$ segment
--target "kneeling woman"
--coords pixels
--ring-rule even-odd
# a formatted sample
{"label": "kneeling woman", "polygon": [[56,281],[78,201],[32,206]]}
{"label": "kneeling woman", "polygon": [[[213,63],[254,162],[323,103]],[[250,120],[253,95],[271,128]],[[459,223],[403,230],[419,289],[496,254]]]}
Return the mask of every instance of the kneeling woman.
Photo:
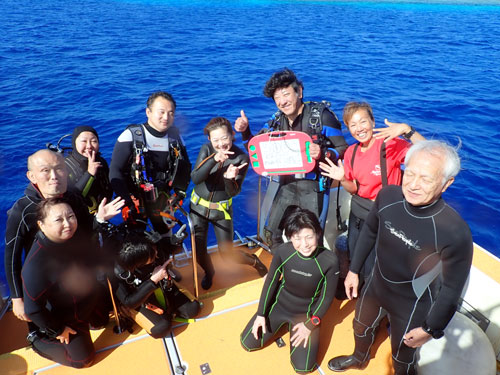
{"label": "kneeling woman", "polygon": [[206,273],[201,284],[204,289],[210,289],[215,271],[207,250],[208,224],[212,223],[221,255],[230,257],[238,263],[254,266],[262,277],[267,273],[267,268],[256,256],[232,248],[234,234],[233,229],[233,217],[232,198],[239,193],[248,168],[249,159],[246,153],[232,143],[234,135],[231,124],[226,118],[217,117],[210,120],[204,130],[210,142],[202,146],[197,159],[196,164],[191,174],[191,178],[195,186],[191,197],[190,216],[195,228],[195,236],[197,261]]}
{"label": "kneeling woman", "polygon": [[[40,330],[31,332],[28,338],[37,353],[58,363],[77,368],[86,367],[92,363],[95,353],[89,330],[89,324],[98,325],[95,314],[103,298],[103,286],[97,282],[96,276],[99,265],[95,262],[100,258],[88,239],[75,235],[78,226],[76,217],[69,203],[62,198],[51,198],[40,203],[38,213],[38,225],[40,229],[22,269],[25,309],[27,315]],[[100,321],[105,324],[107,320],[107,313]]]}
{"label": "kneeling woman", "polygon": [[114,285],[117,297],[121,304],[126,307],[130,316],[154,338],[163,338],[170,332],[173,315],[186,319],[192,318],[198,314],[200,310],[199,302],[182,293],[171,278],[168,272],[168,266],[171,260],[161,259],[161,254],[157,253],[156,246],[145,239],[143,235],[129,234],[120,249],[114,271],[115,277]]}
{"label": "kneeling woman", "polygon": [[291,362],[295,372],[309,372],[315,370],[319,341],[319,326],[335,295],[339,273],[338,259],[334,253],[317,245],[322,232],[321,227],[316,215],[310,211],[296,207],[288,215],[284,224],[286,237],[291,241],[281,245],[276,250],[261,295],[257,312],[247,325],[241,335],[241,344],[249,351],[260,349],[270,341],[281,326],[287,323],[291,336]]}

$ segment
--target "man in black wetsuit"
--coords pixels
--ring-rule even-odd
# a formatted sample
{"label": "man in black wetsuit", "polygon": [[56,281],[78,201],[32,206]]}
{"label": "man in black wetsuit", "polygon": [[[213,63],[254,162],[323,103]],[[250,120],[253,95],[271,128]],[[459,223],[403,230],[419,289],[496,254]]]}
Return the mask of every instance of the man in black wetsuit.
{"label": "man in black wetsuit", "polygon": [[[36,215],[38,205],[42,200],[54,197],[63,196],[70,200],[79,223],[79,231],[91,232],[94,228],[93,216],[89,212],[87,207],[79,195],[67,191],[67,169],[62,155],[47,149],[43,149],[36,152],[28,158],[28,167],[27,176],[31,183],[25,189],[24,196],[19,199],[7,213],[8,215],[6,227],[5,248],[5,272],[9,287],[12,301],[14,315],[23,321],[29,321],[24,309],[21,273],[24,252],[25,258],[31,247],[38,229]],[[119,199],[115,200],[104,206],[106,216],[101,216],[98,220],[106,220],[118,213],[122,204]]]}
{"label": "man in black wetsuit", "polygon": [[376,259],[374,270],[357,302],[354,321],[355,349],[353,355],[336,357],[329,361],[328,366],[332,371],[343,371],[353,368],[362,369],[367,364],[376,329],[381,319],[387,314],[390,324],[393,365],[396,374],[417,374],[415,350],[432,338],[443,337],[443,331],[455,313],[460,296],[468,276],[472,262],[473,244],[469,228],[463,220],[440,196],[451,185],[460,169],[460,160],[455,150],[444,143],[434,140],[420,142],[410,148],[406,156],[402,186],[387,186],[380,191],[361,232],[345,283],[346,293],[350,300],[358,296],[358,274],[370,250],[376,244]]}
{"label": "man in black wetsuit", "polygon": [[[310,156],[317,160],[323,160],[327,156],[335,161],[343,156],[347,146],[341,131],[341,124],[327,103],[303,102],[303,84],[295,75],[293,71],[286,68],[273,74],[264,87],[264,95],[273,99],[278,109],[260,133],[276,130],[286,131],[291,130],[304,132],[310,135],[314,142],[310,148]],[[283,242],[280,224],[286,208],[292,204],[296,204],[313,212],[319,217],[326,217],[326,212],[323,208],[324,193],[330,186],[322,186],[321,174],[318,167],[307,175],[299,174],[281,177],[279,182],[280,186],[269,213],[264,240],[273,247]],[[235,122],[235,130],[242,133],[243,141],[249,141],[252,137],[248,119],[242,110],[241,115]]]}
{"label": "man in black wetsuit", "polygon": [[185,146],[178,129],[174,124],[176,102],[170,94],[162,91],[158,91],[150,95],[147,101],[146,114],[148,122],[138,125],[130,125],[122,132],[114,146],[110,168],[110,179],[113,190],[125,200],[126,206],[123,211],[125,220],[137,225],[136,219],[149,219],[155,231],[163,235],[164,239],[158,244],[161,250],[168,253],[172,252],[172,246],[168,237],[169,230],[160,213],[168,207],[174,197],[182,199],[189,184],[191,167]]}

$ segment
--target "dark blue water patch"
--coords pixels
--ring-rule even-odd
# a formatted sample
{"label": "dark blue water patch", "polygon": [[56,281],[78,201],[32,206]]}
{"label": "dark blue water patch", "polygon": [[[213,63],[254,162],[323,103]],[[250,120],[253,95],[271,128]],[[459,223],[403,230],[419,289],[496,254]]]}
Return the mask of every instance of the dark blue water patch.
{"label": "dark blue water patch", "polygon": [[[409,122],[426,136],[462,144],[463,171],[446,194],[446,198],[470,224],[475,241],[500,256],[495,234],[499,230],[500,194],[497,189],[500,161],[498,119],[500,115],[500,7],[491,5],[455,5],[422,3],[306,1],[115,1],[5,0],[0,3],[0,78],[1,128],[6,135],[0,145],[1,200],[0,231],[4,233],[6,211],[21,194],[27,182],[25,175],[27,156],[81,124],[93,125],[100,132],[103,155],[109,160],[115,140],[126,125],[144,121],[145,98],[154,90],[163,89],[173,93],[178,103],[176,122],[183,132],[191,159],[195,160],[199,149],[206,140],[201,130],[212,116],[226,116],[233,121],[244,108],[254,130],[258,130],[276,109],[272,101],[261,94],[264,83],[274,71],[285,66],[293,68],[304,83],[306,100],[329,100],[340,119],[346,101],[365,100],[373,104],[377,126],[382,126],[384,119]],[[243,233],[255,233],[257,176],[250,171],[241,193],[235,200],[235,226]]]}

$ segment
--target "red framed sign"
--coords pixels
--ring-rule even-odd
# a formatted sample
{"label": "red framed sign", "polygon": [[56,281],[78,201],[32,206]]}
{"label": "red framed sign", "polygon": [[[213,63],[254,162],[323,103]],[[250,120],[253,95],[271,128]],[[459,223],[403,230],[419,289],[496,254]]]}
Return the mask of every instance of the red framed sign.
{"label": "red framed sign", "polygon": [[248,145],[250,160],[251,165],[255,172],[263,176],[271,174],[276,175],[286,175],[302,173],[307,173],[313,170],[315,166],[315,161],[310,155],[310,146],[312,143],[312,139],[307,133],[295,131],[276,131],[259,135],[252,138]]}

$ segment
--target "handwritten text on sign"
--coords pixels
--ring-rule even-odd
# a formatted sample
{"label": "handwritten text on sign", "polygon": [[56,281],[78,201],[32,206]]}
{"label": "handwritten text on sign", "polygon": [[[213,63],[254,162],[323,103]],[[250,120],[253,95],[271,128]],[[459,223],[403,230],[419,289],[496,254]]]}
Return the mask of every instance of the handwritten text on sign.
{"label": "handwritten text on sign", "polygon": [[275,140],[260,143],[260,148],[264,166],[268,170],[288,168],[298,168],[303,167],[303,161],[300,149],[300,144],[298,139],[293,139],[291,140]]}

